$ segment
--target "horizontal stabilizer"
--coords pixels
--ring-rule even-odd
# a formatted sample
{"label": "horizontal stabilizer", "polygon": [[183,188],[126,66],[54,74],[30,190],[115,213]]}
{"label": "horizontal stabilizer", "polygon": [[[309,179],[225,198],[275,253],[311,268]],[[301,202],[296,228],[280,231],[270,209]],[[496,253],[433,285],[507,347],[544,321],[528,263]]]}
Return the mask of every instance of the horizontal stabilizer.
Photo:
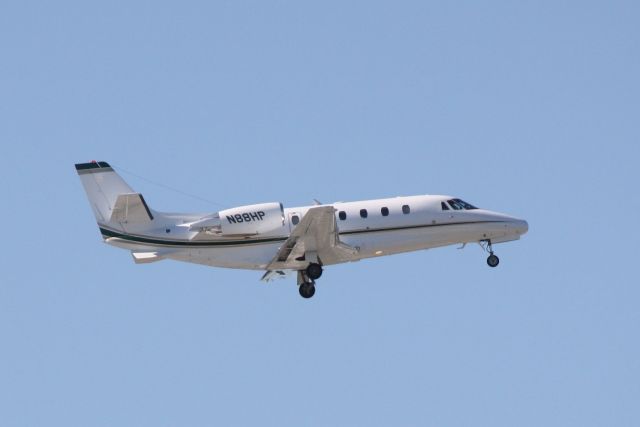
{"label": "horizontal stabilizer", "polygon": [[140,193],[132,193],[128,194],[121,194],[117,196],[111,215],[110,222],[130,223],[135,222],[139,223],[153,220],[153,216],[144,199]]}

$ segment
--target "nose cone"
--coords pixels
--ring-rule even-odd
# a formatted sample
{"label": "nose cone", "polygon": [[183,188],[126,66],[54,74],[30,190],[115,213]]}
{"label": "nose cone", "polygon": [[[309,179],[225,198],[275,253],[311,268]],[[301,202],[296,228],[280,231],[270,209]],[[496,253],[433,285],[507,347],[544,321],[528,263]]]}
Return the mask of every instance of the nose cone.
{"label": "nose cone", "polygon": [[506,232],[507,236],[513,237],[523,235],[527,233],[529,228],[528,223],[526,220],[511,216],[503,213],[485,210],[479,210],[477,211],[471,211],[473,216],[480,221],[485,221],[489,223],[494,223],[499,224],[499,228],[502,232]]}
{"label": "nose cone", "polygon": [[519,235],[522,235],[528,232],[528,222],[525,220],[519,219],[515,219],[511,222],[513,223],[512,227],[513,227],[515,232]]}

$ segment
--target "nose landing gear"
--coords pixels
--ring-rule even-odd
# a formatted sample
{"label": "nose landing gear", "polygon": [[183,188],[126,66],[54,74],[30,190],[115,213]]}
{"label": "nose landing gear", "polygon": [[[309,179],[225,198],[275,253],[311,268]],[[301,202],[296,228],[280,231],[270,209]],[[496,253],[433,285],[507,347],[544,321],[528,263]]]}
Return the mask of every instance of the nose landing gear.
{"label": "nose landing gear", "polygon": [[491,253],[487,259],[487,263],[490,267],[494,267],[498,266],[499,262],[499,258],[495,255]]}
{"label": "nose landing gear", "polygon": [[499,264],[499,258],[493,252],[491,240],[484,240],[479,242],[481,247],[490,254],[487,259],[487,265],[493,268],[498,266]]}

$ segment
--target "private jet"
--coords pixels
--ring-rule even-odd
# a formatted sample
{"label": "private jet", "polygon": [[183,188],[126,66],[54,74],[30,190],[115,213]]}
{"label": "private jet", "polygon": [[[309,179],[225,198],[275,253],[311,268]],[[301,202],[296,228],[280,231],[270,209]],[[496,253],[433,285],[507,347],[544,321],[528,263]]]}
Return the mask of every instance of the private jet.
{"label": "private jet", "polygon": [[169,213],[155,211],[148,206],[142,194],[135,192],[106,161],[93,161],[74,165],[89,200],[104,242],[130,251],[135,263],[143,264],[169,259],[211,266],[265,271],[262,280],[267,281],[292,273],[296,274],[299,293],[304,298],[311,298],[315,293],[315,283],[322,275],[324,267],[335,264],[457,244],[478,243],[489,254],[486,262],[491,267],[497,267],[500,259],[494,254],[493,244],[517,240],[528,231],[528,223],[523,219],[479,208],[456,197],[441,195],[422,195],[284,208],[280,202],[262,203],[231,208],[212,213]]}

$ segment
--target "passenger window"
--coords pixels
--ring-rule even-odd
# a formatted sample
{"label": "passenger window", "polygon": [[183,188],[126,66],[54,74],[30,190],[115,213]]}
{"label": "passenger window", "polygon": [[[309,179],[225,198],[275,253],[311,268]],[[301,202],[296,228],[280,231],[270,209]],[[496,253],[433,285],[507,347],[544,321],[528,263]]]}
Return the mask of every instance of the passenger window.
{"label": "passenger window", "polygon": [[297,225],[299,222],[299,217],[298,215],[294,215],[291,217],[291,221],[293,225]]}
{"label": "passenger window", "polygon": [[339,214],[339,219],[342,220],[346,220],[346,218],[347,216],[345,211],[340,211]]}
{"label": "passenger window", "polygon": [[410,209],[409,205],[404,205],[403,204],[402,209],[403,214],[408,214],[410,213]]}
{"label": "passenger window", "polygon": [[450,210],[447,204],[444,201],[442,202],[441,203],[442,210]]}
{"label": "passenger window", "polygon": [[388,216],[389,214],[389,209],[387,207],[383,207],[382,206],[381,211],[382,216]]}
{"label": "passenger window", "polygon": [[366,209],[361,209],[360,212],[360,216],[363,218],[367,218],[368,214]]}

